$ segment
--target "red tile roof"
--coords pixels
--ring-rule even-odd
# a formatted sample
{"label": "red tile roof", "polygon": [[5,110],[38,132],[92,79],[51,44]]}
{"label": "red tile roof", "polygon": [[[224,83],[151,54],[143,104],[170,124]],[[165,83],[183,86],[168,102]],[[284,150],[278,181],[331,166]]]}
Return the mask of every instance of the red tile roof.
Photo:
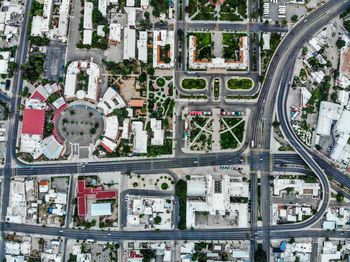
{"label": "red tile roof", "polygon": [[40,182],[39,180],[39,185],[42,186],[48,186],[49,185],[49,181],[47,180],[41,180]]}
{"label": "red tile roof", "polygon": [[112,150],[108,147],[109,146],[105,144],[102,142],[100,143],[101,145],[107,152],[111,153],[114,151]]}
{"label": "red tile roof", "polygon": [[36,90],[35,90],[33,94],[31,96],[32,99],[37,99],[43,102],[47,101],[46,100],[46,99],[41,93]]}
{"label": "red tile roof", "polygon": [[104,188],[100,187],[96,187],[92,188],[91,187],[87,188],[86,185],[86,181],[84,180],[79,180],[77,185],[78,189],[77,196],[78,214],[80,217],[84,217],[87,213],[87,198],[93,198],[97,200],[105,200],[112,199],[117,197],[117,191],[107,191],[102,189]]}
{"label": "red tile roof", "polygon": [[45,117],[45,110],[35,109],[25,109],[23,115],[23,117],[22,134],[39,135],[43,136],[44,131]]}
{"label": "red tile roof", "polygon": [[130,107],[143,107],[145,100],[141,99],[133,99],[129,101],[128,104]]}

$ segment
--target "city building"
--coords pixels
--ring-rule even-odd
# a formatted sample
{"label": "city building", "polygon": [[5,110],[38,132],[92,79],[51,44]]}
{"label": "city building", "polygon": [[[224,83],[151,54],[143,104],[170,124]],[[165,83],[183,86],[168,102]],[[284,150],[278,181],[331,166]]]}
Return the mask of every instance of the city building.
{"label": "city building", "polygon": [[49,33],[52,20],[52,13],[54,4],[54,0],[44,0],[43,5],[43,15],[41,16],[33,16],[32,21],[31,37],[32,36],[42,36]]}
{"label": "city building", "polygon": [[199,254],[205,255],[207,261],[243,261],[250,261],[249,249],[250,247],[249,241],[239,240],[241,241],[212,241],[208,242],[200,241],[202,242],[185,241],[180,244],[180,262],[188,262],[197,260]]}
{"label": "city building", "polygon": [[166,69],[173,68],[174,66],[174,31],[160,30],[161,31],[155,30],[153,32],[153,67],[156,68]]}
{"label": "city building", "polygon": [[311,217],[315,211],[309,205],[291,204],[272,204],[272,223],[275,224],[291,223],[300,222],[305,220]]}
{"label": "city building", "polygon": [[326,229],[331,230],[340,229],[344,229],[349,227],[350,219],[350,208],[344,207],[329,207],[326,213],[325,219],[323,222],[323,228]]}
{"label": "city building", "polygon": [[[95,201],[106,200],[112,200],[117,198],[117,191],[113,190],[104,190],[102,186],[94,187],[90,187],[92,186],[87,187],[86,182],[85,180],[80,180],[78,181],[77,190],[77,194],[78,216],[82,218],[83,218],[89,213],[87,212],[92,212],[91,206]],[[103,208],[107,208],[104,206],[94,206],[94,211],[96,215],[99,212],[106,212]],[[99,208],[103,210],[98,211]]]}
{"label": "city building", "polygon": [[134,145],[133,152],[136,154],[143,154],[147,153],[147,144],[148,136],[147,131],[143,130],[143,122],[139,121],[134,121],[133,120],[131,129],[134,136]]}
{"label": "city building", "polygon": [[173,223],[172,219],[173,215],[173,200],[169,197],[153,197],[133,196],[129,195],[127,199],[127,227],[134,227],[146,229],[163,229],[161,230],[170,229],[173,227]]}
{"label": "city building", "polygon": [[0,74],[2,75],[6,75],[8,72],[8,64],[10,60],[13,60],[10,55],[10,52],[8,51],[4,51],[0,52]]}
{"label": "city building", "polygon": [[301,196],[310,196],[314,198],[319,197],[320,188],[320,184],[318,183],[308,183],[301,179],[274,179],[273,182],[273,195],[279,196],[283,196],[283,192],[291,191],[295,194],[297,194]]}
{"label": "city building", "polygon": [[135,28],[136,24],[136,8],[128,7],[126,8],[125,8],[127,15],[127,24],[129,28]]}
{"label": "city building", "polygon": [[114,142],[105,137],[101,140],[100,144],[108,153],[112,153],[116,150],[117,146],[118,145]]}
{"label": "city building", "polygon": [[279,253],[279,258],[282,260],[276,260],[279,261],[293,262],[296,260],[296,256],[298,258],[300,262],[306,262],[311,261],[312,244],[313,243],[300,240],[301,241],[299,241],[295,243],[286,243],[286,245],[284,251]]}
{"label": "city building", "polygon": [[153,133],[153,137],[151,139],[151,145],[155,145],[160,146],[164,144],[165,129],[162,129],[162,120],[158,120],[155,118],[151,118],[150,121],[150,126]]}
{"label": "city building", "polygon": [[70,0],[62,0],[61,4],[60,5],[59,16],[59,20],[57,32],[56,34],[58,38],[63,40],[65,43],[67,40],[68,28],[69,24],[69,20],[70,4]]}
{"label": "city building", "polygon": [[[235,177],[227,175],[212,175],[208,174],[204,176],[200,175],[196,176],[192,175],[190,180],[187,181],[187,203],[186,222],[187,228],[198,227],[212,227],[233,226],[243,228],[248,227],[248,209],[249,187],[249,183],[243,182],[241,177]],[[207,212],[207,224],[198,224],[199,219],[195,218]]]}
{"label": "city building", "polygon": [[321,262],[326,262],[340,260],[341,258],[341,253],[338,249],[338,248],[336,244],[330,241],[324,241],[321,254],[320,253]]}
{"label": "city building", "polygon": [[26,210],[27,206],[26,195],[26,184],[24,180],[25,179],[15,179],[10,182],[9,198],[9,205],[7,208],[6,216],[6,220],[7,222],[16,223],[25,223],[26,217]]}
{"label": "city building", "polygon": [[105,127],[104,136],[112,141],[116,141],[118,134],[119,126],[118,117],[116,116],[110,116],[105,118]]}
{"label": "city building", "polygon": [[98,3],[98,9],[105,18],[107,15],[107,10],[108,0],[99,0]]}
{"label": "city building", "polygon": [[98,104],[97,107],[103,110],[104,115],[110,115],[114,110],[119,109],[126,107],[126,104],[123,99],[116,90],[110,87],[109,87],[104,94],[102,98]]}
{"label": "city building", "polygon": [[42,155],[41,144],[42,139],[44,134],[45,114],[47,106],[46,103],[40,101],[36,99],[27,99],[25,103],[25,108],[23,112],[22,128],[20,140],[20,152],[27,153],[31,154],[34,159],[38,159]]}
{"label": "city building", "polygon": [[331,127],[334,121],[335,121],[339,120],[342,110],[341,106],[339,104],[331,103],[333,102],[322,101],[320,105],[319,115],[317,125],[316,131],[318,135],[325,136],[329,136],[331,133]]}
{"label": "city building", "polygon": [[148,59],[148,55],[147,40],[147,35],[148,37],[147,31],[140,31],[139,34],[139,40],[137,40],[138,56],[138,60],[144,62],[142,63],[147,63]]}
{"label": "city building", "polygon": [[129,27],[125,27],[124,30],[124,45],[123,58],[124,60],[135,59],[136,57],[136,30],[134,29],[130,29]]}
{"label": "city building", "polygon": [[[98,65],[95,63],[87,61],[82,61],[78,60],[80,61],[75,61],[69,64],[66,75],[64,94],[67,100],[77,99],[81,100],[85,99],[96,103],[98,97],[99,91],[99,79],[101,75],[101,71]],[[85,72],[88,76],[88,80],[87,93],[83,90],[77,90],[77,86],[78,76],[81,72]]]}
{"label": "city building", "polygon": [[188,50],[189,67],[192,69],[220,69],[220,68],[225,69],[248,70],[249,53],[248,36],[241,36],[239,40],[240,47],[239,50],[239,60],[227,60],[223,58],[219,57],[212,58],[208,60],[209,59],[202,60],[198,60],[196,55],[197,51],[197,39],[196,35],[189,35],[189,52]]}
{"label": "city building", "polygon": [[121,24],[111,23],[109,26],[109,42],[111,45],[115,45],[121,42]]}

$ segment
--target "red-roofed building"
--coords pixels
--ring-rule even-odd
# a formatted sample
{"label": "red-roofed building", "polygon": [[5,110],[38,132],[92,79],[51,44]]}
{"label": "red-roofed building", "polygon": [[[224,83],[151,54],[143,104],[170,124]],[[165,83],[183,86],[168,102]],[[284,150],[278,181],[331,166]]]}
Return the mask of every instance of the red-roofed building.
{"label": "red-roofed building", "polygon": [[86,181],[84,180],[79,180],[78,183],[77,188],[78,192],[77,193],[77,197],[78,213],[79,217],[85,217],[87,213],[87,199],[100,200],[106,200],[115,199],[117,196],[117,191],[107,191],[102,189],[104,188],[100,187],[86,187]]}
{"label": "red-roofed building", "polygon": [[32,94],[30,98],[33,99],[37,99],[43,102],[47,101],[46,100],[46,98],[37,90],[35,90],[33,94]]}
{"label": "red-roofed building", "polygon": [[23,114],[22,129],[22,134],[37,135],[43,136],[44,132],[45,118],[45,110],[39,109],[25,109]]}
{"label": "red-roofed building", "polygon": [[130,258],[141,258],[142,260],[143,256],[142,254],[139,253],[141,252],[135,252],[137,251],[133,250],[131,252],[130,250],[129,257]]}
{"label": "red-roofed building", "polygon": [[145,102],[145,100],[141,99],[132,99],[128,102],[128,106],[131,107],[143,107]]}
{"label": "red-roofed building", "polygon": [[102,142],[100,143],[103,148],[109,153],[113,153],[113,150],[112,149],[107,146],[109,145],[107,145]]}

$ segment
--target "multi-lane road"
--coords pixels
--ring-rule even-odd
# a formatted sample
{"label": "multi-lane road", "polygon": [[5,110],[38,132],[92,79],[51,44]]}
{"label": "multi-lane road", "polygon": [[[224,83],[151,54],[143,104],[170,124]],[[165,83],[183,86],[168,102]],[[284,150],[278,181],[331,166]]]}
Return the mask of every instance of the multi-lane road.
{"label": "multi-lane road", "polygon": [[[262,240],[262,228],[257,228],[257,233],[255,236],[251,235],[251,230],[247,228],[216,229],[198,230],[183,230],[185,231],[175,230],[149,231],[113,231],[91,230],[85,230],[36,226],[36,225],[17,224],[11,223],[1,223],[0,226],[3,231],[19,232],[29,234],[42,234],[54,236],[58,236],[77,239],[81,240],[92,239],[104,241],[142,240],[226,240],[249,240],[254,237],[257,240]],[[286,229],[282,230],[277,230],[271,227],[270,237],[273,239],[282,239],[304,237],[332,237],[345,239],[350,238],[350,231],[327,231],[314,229],[306,230],[290,230]]]}

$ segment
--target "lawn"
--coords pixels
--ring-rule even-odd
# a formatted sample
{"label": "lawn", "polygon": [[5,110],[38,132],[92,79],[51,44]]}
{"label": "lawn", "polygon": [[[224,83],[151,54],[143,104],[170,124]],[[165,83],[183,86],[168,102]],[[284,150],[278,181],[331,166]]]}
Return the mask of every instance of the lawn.
{"label": "lawn", "polygon": [[206,88],[206,80],[203,78],[185,78],[187,79],[183,79],[181,83],[181,87],[185,89],[197,89],[201,90]]}
{"label": "lawn", "polygon": [[225,131],[227,132],[221,133],[220,138],[221,149],[233,149],[238,147],[238,143],[237,141],[229,131]]}
{"label": "lawn", "polygon": [[247,18],[247,1],[243,0],[225,0],[223,4],[220,7],[220,20],[225,21],[242,21]]}
{"label": "lawn", "polygon": [[220,93],[220,83],[219,79],[215,79],[214,82],[214,97],[217,97],[215,98],[219,97]]}
{"label": "lawn", "polygon": [[212,44],[211,33],[197,33],[195,34],[196,38],[196,58],[197,60],[201,60],[210,59],[212,56],[212,49],[213,45]]}
{"label": "lawn", "polygon": [[190,15],[188,16],[193,20],[206,20],[206,21],[210,20],[233,21],[242,21],[247,18],[247,0],[225,0],[223,4],[216,10],[214,5],[210,2],[206,0],[189,0],[189,4],[186,8],[186,12]]}
{"label": "lawn", "polygon": [[[231,131],[227,130],[220,134],[220,139],[221,149],[234,149],[238,147],[243,140],[244,135],[244,131],[245,121],[243,121],[242,120],[242,118],[225,118],[223,119],[229,127],[231,127],[235,126]],[[233,133],[236,137],[236,138],[231,134]],[[241,120],[242,122],[238,124]],[[225,125],[224,125],[222,126],[227,126]]]}
{"label": "lawn", "polygon": [[240,60],[240,37],[245,36],[247,35],[245,34],[237,34],[227,33],[223,33],[223,57],[227,60],[233,60],[237,61]]}
{"label": "lawn", "polygon": [[[148,111],[151,117],[159,118],[163,118],[167,119],[167,116],[172,117],[174,104],[174,101],[172,97],[173,93],[173,86],[172,79],[168,80],[168,79],[161,77],[157,77],[159,78],[155,78],[149,82],[148,97],[148,106],[147,104]],[[154,81],[157,86],[158,87],[154,88]]]}
{"label": "lawn", "polygon": [[244,90],[248,90],[254,87],[254,82],[252,79],[248,78],[230,78],[227,83],[227,87],[230,89],[237,90],[235,89]]}
{"label": "lawn", "polygon": [[225,118],[223,119],[229,127],[233,127],[234,126],[242,120],[242,118]]}
{"label": "lawn", "polygon": [[215,7],[206,0],[190,0],[188,6],[187,5],[186,10],[189,14],[190,19],[192,16],[192,20],[216,20],[215,15]]}

